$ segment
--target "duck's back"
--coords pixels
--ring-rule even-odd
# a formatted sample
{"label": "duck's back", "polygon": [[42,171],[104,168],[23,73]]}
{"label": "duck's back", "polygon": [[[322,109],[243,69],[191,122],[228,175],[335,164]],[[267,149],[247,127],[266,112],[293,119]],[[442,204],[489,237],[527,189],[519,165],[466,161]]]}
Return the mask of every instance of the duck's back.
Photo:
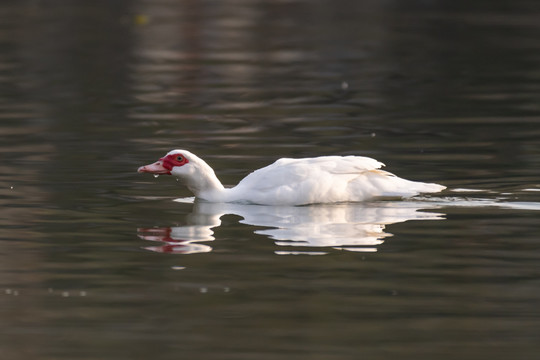
{"label": "duck's back", "polygon": [[388,196],[412,196],[422,192],[432,192],[441,191],[445,187],[435,184],[427,184],[405,180],[380,169],[384,164],[371,158],[355,156],[326,156],[314,158],[294,159],[285,158],[280,159],[268,166],[255,171],[247,176],[235,187],[228,190],[227,201],[273,205],[298,205],[318,203],[353,202],[368,200],[375,197]]}

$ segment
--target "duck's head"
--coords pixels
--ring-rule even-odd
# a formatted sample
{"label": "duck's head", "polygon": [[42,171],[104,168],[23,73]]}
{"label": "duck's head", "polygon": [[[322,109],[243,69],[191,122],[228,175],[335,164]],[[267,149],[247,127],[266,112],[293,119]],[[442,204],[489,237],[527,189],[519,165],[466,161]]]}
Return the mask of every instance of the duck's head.
{"label": "duck's head", "polygon": [[149,173],[157,175],[175,175],[179,178],[190,166],[190,158],[194,155],[185,150],[172,150],[163,157],[154,163],[139,167],[138,170],[139,173]]}
{"label": "duck's head", "polygon": [[223,187],[217,178],[214,172],[208,164],[198,157],[189,151],[176,149],[169,152],[163,157],[156,162],[148,165],[142,166],[138,168],[138,173],[150,173],[156,175],[172,175],[180,180],[193,192],[198,196],[204,191],[221,190]]}

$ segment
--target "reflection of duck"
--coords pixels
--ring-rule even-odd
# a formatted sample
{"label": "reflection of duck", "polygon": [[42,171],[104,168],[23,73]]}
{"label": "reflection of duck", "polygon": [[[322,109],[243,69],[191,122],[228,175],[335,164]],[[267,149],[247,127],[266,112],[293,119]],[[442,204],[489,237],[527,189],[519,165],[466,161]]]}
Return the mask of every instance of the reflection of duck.
{"label": "reflection of duck", "polygon": [[[221,215],[234,214],[242,217],[241,223],[268,228],[254,232],[276,240],[276,245],[292,247],[330,248],[354,251],[376,251],[376,246],[384,242],[384,238],[393,235],[384,231],[386,225],[413,220],[441,220],[443,214],[419,210],[436,206],[411,202],[383,202],[355,204],[338,204],[295,207],[291,206],[268,206],[227,203],[212,203],[196,201],[192,213],[187,216],[187,225],[167,228],[139,229],[139,236],[144,239],[165,242],[165,246],[146,248],[153,251],[183,253],[209,252],[211,248],[197,242],[214,240],[212,229],[221,225]],[[279,251],[278,254],[293,254],[299,251]],[[315,253],[310,250],[301,253]]]}
{"label": "reflection of duck", "polygon": [[[138,236],[142,239],[150,241],[158,241],[166,244],[160,246],[144,247],[147,250],[164,253],[187,254],[208,252],[212,250],[211,246],[195,243],[198,241],[209,241],[214,240],[213,233],[211,226],[195,225],[158,228],[137,228]],[[207,236],[200,236],[205,233]]]}
{"label": "reflection of duck", "polygon": [[185,150],[173,150],[155,163],[140,167],[137,172],[173,175],[184,182],[196,197],[210,202],[243,203],[269,205],[301,205],[319,203],[357,202],[364,201],[378,197],[409,197],[422,193],[441,192],[445,187],[441,185],[406,180],[379,169],[385,165],[371,158],[356,156],[326,156],[314,158],[295,159],[283,158],[268,166],[255,171],[248,175],[236,187],[225,189],[209,165],[197,156]]}

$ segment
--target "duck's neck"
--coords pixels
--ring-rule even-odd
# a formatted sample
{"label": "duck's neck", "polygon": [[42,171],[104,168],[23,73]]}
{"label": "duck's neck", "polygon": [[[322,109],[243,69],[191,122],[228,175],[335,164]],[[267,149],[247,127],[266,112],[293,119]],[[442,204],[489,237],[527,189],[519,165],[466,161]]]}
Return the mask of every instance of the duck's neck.
{"label": "duck's neck", "polygon": [[186,177],[183,176],[179,178],[197,198],[198,198],[214,202],[221,202],[225,192],[225,189],[217,177],[213,169],[207,164],[201,160],[194,164],[193,171]]}

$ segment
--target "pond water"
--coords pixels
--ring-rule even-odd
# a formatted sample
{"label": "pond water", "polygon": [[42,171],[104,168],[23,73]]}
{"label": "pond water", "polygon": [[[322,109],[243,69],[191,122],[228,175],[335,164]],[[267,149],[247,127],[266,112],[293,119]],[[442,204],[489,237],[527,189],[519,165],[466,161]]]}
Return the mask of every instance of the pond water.
{"label": "pond water", "polygon": [[[532,359],[540,352],[540,42],[540,5],[534,1],[361,1],[149,1],[22,1],[4,1],[0,6],[0,342],[2,359],[274,359],[279,356],[288,359]],[[445,184],[444,193],[401,201],[289,207],[194,203],[190,193],[170,177],[135,173],[138,167],[156,160],[172,148],[187,148],[207,160],[224,184],[233,185],[248,173],[279,158],[353,154],[373,157],[385,163],[388,170],[408,179]]]}

